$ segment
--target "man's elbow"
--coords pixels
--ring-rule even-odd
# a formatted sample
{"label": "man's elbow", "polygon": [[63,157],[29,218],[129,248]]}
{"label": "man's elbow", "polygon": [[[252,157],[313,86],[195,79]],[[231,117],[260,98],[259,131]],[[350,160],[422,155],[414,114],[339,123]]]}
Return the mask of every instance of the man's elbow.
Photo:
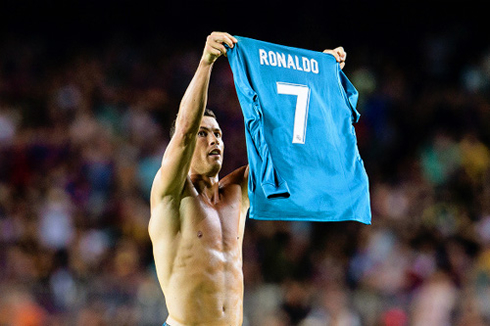
{"label": "man's elbow", "polygon": [[154,240],[157,236],[157,229],[155,225],[155,219],[154,217],[150,217],[148,224],[148,228],[147,228],[150,239],[153,243]]}
{"label": "man's elbow", "polygon": [[191,145],[194,140],[195,140],[197,132],[194,130],[189,126],[182,126],[184,127],[176,128],[176,129],[172,137],[172,140],[179,144],[179,146],[184,147]]}

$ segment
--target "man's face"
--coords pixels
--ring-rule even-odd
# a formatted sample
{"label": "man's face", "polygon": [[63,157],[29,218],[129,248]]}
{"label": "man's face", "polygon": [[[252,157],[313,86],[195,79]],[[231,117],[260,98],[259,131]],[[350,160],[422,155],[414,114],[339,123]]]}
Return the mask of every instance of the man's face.
{"label": "man's face", "polygon": [[201,122],[199,131],[197,137],[197,141],[191,164],[191,173],[195,173],[208,176],[216,176],[221,169],[223,161],[224,145],[222,138],[222,132],[216,119],[208,116],[204,116]]}

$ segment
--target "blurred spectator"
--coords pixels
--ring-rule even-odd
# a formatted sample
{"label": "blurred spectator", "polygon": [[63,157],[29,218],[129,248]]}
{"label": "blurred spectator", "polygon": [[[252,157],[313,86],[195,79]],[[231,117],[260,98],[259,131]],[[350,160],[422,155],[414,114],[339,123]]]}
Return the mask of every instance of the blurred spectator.
{"label": "blurred spectator", "polygon": [[423,151],[421,157],[421,161],[425,178],[432,184],[435,186],[442,186],[446,184],[449,179],[457,170],[461,165],[461,155],[460,150],[456,142],[448,135],[438,130],[431,142]]}
{"label": "blurred spectator", "polygon": [[413,305],[412,321],[413,325],[448,325],[452,324],[451,319],[452,315],[455,310],[457,298],[457,289],[450,279],[445,273],[438,271],[429,278],[426,283],[421,286],[420,290],[416,292]]}
{"label": "blurred spectator", "polygon": [[3,107],[0,103],[0,148],[5,146],[7,147],[11,145],[14,140],[15,135],[18,127],[20,116],[13,110],[9,108]]}
{"label": "blurred spectator", "polygon": [[68,197],[62,189],[56,188],[47,189],[47,197],[44,201],[44,204],[40,208],[39,225],[38,230],[40,243],[45,247],[56,250],[67,248],[72,242],[74,235],[74,229],[71,204]]}
{"label": "blurred spectator", "polygon": [[345,289],[339,288],[333,287],[325,289],[319,293],[320,299],[319,305],[311,311],[308,315],[299,325],[304,326],[336,325],[341,326],[343,325],[356,326],[362,325],[359,315],[352,310],[350,301],[348,303],[349,292]]}
{"label": "blurred spectator", "polygon": [[30,292],[25,290],[20,287],[16,287],[12,288],[3,288],[3,294],[0,300],[0,323],[3,325],[36,326],[42,326],[47,324],[49,315],[46,310],[41,307],[32,296]]}

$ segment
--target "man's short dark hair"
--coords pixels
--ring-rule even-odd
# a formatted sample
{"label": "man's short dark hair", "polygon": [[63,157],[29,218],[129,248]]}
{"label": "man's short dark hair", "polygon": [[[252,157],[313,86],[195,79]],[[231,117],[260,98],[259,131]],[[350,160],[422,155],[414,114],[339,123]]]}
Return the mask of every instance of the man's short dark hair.
{"label": "man's short dark hair", "polygon": [[[204,113],[204,117],[205,116],[211,117],[217,120],[217,118],[214,112],[210,109],[205,109]],[[170,138],[172,138],[175,132],[176,123],[176,119],[175,119],[172,124],[170,130]]]}

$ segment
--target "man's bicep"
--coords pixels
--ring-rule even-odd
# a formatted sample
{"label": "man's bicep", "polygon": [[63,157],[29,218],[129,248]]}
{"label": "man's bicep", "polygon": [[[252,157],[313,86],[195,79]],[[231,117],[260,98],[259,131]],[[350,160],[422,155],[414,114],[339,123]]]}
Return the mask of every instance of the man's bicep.
{"label": "man's bicep", "polygon": [[168,146],[162,159],[161,166],[155,177],[152,192],[152,197],[157,197],[161,198],[168,195],[178,195],[182,192],[189,170],[193,152],[196,145],[192,143],[187,145],[180,143],[174,139],[172,139]]}

